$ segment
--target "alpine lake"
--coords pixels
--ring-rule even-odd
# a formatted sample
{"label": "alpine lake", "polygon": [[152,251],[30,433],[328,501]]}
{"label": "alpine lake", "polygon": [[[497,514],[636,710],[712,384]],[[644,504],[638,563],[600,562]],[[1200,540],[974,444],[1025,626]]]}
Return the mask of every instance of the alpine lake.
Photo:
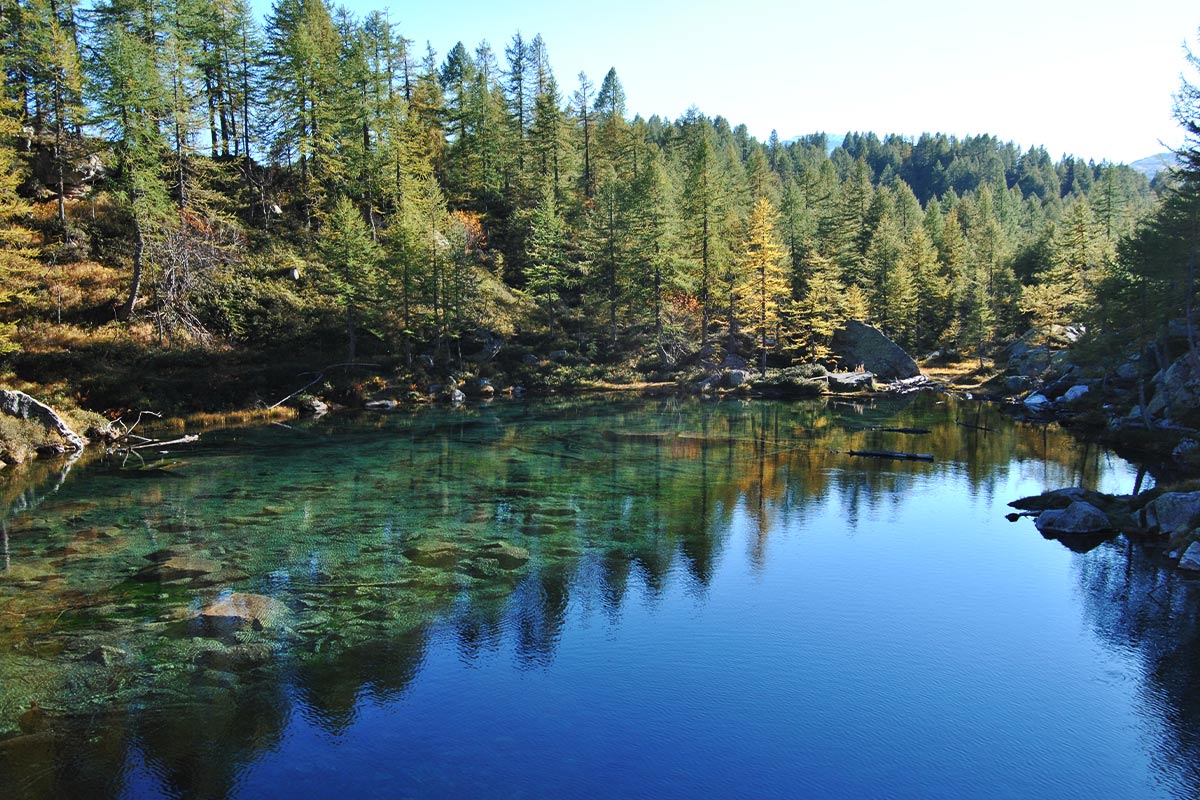
{"label": "alpine lake", "polygon": [[[1121,537],[1080,543],[1044,539],[1028,520],[1006,521],[1007,501],[1069,484],[1129,494],[1137,468],[1052,426],[1020,424],[992,406],[926,393],[903,398],[793,402],[605,397],[493,402],[205,432],[196,444],[146,456],[148,470],[89,453],[75,463],[44,461],[0,479],[0,797],[7,798],[781,798],[1192,798],[1200,796],[1200,585]],[[861,458],[847,452],[864,449],[929,453],[933,462]]]}

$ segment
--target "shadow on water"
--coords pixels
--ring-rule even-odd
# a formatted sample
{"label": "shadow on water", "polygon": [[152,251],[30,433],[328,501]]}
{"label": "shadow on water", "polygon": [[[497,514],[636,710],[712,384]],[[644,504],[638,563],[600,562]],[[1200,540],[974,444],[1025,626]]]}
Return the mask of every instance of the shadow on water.
{"label": "shadow on water", "polygon": [[[1100,487],[1125,465],[1052,427],[1020,425],[989,408],[923,395],[908,399],[793,403],[614,399],[537,402],[341,419],[207,434],[177,478],[125,481],[100,462],[45,466],[0,485],[6,504],[0,584],[0,792],[10,798],[134,796],[225,797],[244,791],[247,768],[280,746],[296,718],[336,739],[354,726],[365,705],[403,703],[436,642],[449,641],[465,669],[511,647],[516,671],[552,669],[575,605],[593,610],[615,625],[636,596],[649,603],[675,586],[703,606],[730,551],[734,518],[744,514],[752,527],[745,558],[753,574],[769,573],[781,531],[834,502],[849,536],[866,516],[904,504],[914,486],[941,482],[993,506],[1014,473],[1045,487],[1073,484]],[[1158,755],[1161,770],[1200,787],[1200,711],[1195,586],[1115,542],[1073,561],[1089,622],[1110,646],[1135,653],[1145,666],[1144,707],[1171,732],[1172,748]],[[280,613],[220,627],[196,615],[232,591],[282,602]],[[867,449],[931,452],[934,463],[853,459],[846,452]],[[879,428],[927,428],[914,436]]]}

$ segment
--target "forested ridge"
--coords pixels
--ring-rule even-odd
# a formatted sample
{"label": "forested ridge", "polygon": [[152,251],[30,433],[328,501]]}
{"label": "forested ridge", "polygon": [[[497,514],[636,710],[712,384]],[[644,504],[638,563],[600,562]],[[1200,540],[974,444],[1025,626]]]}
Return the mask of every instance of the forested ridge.
{"label": "forested ridge", "polygon": [[[197,407],[236,404],[295,385],[297,375],[341,362],[368,365],[385,379],[495,374],[528,382],[661,379],[732,353],[762,367],[829,360],[832,332],[846,319],[868,320],[918,355],[942,348],[976,356],[1027,330],[1081,323],[1116,342],[1148,341],[1157,326],[1190,305],[1192,285],[1183,290],[1196,205],[1187,170],[1154,186],[1128,166],[1061,157],[987,136],[849,134],[832,149],[824,134],[759,142],[742,126],[693,108],[676,120],[631,115],[616,68],[595,81],[582,73],[560,84],[541,36],[514,35],[501,47],[456,45],[442,56],[378,12],[360,18],[316,0],[279,0],[262,21],[240,0],[129,1],[17,0],[3,6],[4,103],[0,145],[3,295],[0,337],[8,379],[48,386],[67,401],[107,409],[140,403]],[[1183,92],[1180,121],[1197,119]],[[224,385],[199,397],[195,385]]]}

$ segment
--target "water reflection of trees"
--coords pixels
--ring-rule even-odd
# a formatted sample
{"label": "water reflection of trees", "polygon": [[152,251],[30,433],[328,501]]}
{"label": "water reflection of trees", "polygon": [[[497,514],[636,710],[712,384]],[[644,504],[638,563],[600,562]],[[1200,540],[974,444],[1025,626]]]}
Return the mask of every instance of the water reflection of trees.
{"label": "water reflection of trees", "polygon": [[[848,527],[884,502],[898,503],[918,480],[964,480],[970,493],[991,499],[1009,469],[1034,469],[1047,485],[1092,484],[1100,475],[1102,454],[1050,427],[1021,426],[995,412],[925,395],[902,401],[755,403],[669,399],[650,406],[639,400],[569,401],[362,419],[352,429],[339,423],[218,442],[190,477],[133,489],[103,478],[66,484],[33,525],[17,526],[22,558],[47,559],[101,518],[124,533],[118,549],[101,561],[92,550],[53,558],[58,582],[45,582],[19,625],[0,618],[0,645],[46,649],[62,611],[94,593],[96,604],[127,601],[128,579],[145,553],[169,545],[192,545],[249,573],[238,589],[278,595],[300,618],[290,636],[275,642],[270,660],[216,670],[187,663],[166,671],[150,649],[142,654],[141,695],[114,703],[105,715],[64,715],[49,732],[10,739],[0,750],[0,772],[26,776],[17,796],[41,797],[112,794],[116,764],[144,762],[170,794],[219,797],[231,793],[241,771],[279,742],[293,710],[332,735],[348,729],[365,697],[400,698],[418,674],[433,635],[450,635],[465,662],[510,644],[521,667],[550,665],[574,602],[618,619],[634,585],[653,599],[678,581],[700,597],[710,584],[739,514],[752,524],[749,563],[760,570],[769,562],[771,534],[835,500]],[[480,543],[503,541],[530,551],[529,563],[517,570],[481,572],[477,558]],[[406,546],[425,539],[445,540],[457,548],[452,564],[422,567],[405,555]],[[850,459],[851,449],[918,450],[935,454],[934,464]],[[106,493],[98,509],[55,517],[54,507],[93,497]],[[877,426],[927,428],[930,433],[914,437],[870,429]],[[142,595],[147,623],[164,610]],[[955,424],[964,415],[987,430]],[[45,667],[65,671],[67,667],[51,658]],[[131,628],[130,648],[144,645]]]}
{"label": "water reflection of trees", "polygon": [[1196,616],[1200,584],[1163,564],[1156,555],[1122,541],[1113,542],[1074,562],[1076,576],[1083,590],[1086,619],[1108,648],[1134,656],[1144,687],[1139,694],[1140,710],[1155,741],[1150,749],[1160,763],[1161,773],[1179,796],[1200,796],[1200,710],[1200,624]]}

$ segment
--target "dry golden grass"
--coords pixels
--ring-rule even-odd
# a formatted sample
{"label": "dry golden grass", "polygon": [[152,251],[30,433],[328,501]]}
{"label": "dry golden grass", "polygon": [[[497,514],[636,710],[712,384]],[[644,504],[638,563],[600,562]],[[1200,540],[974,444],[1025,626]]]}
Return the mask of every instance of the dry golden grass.
{"label": "dry golden grass", "polygon": [[156,430],[186,431],[198,428],[223,428],[294,419],[300,416],[295,408],[280,406],[275,408],[259,408],[220,412],[203,412],[175,418],[143,421],[143,426],[149,429]]}

